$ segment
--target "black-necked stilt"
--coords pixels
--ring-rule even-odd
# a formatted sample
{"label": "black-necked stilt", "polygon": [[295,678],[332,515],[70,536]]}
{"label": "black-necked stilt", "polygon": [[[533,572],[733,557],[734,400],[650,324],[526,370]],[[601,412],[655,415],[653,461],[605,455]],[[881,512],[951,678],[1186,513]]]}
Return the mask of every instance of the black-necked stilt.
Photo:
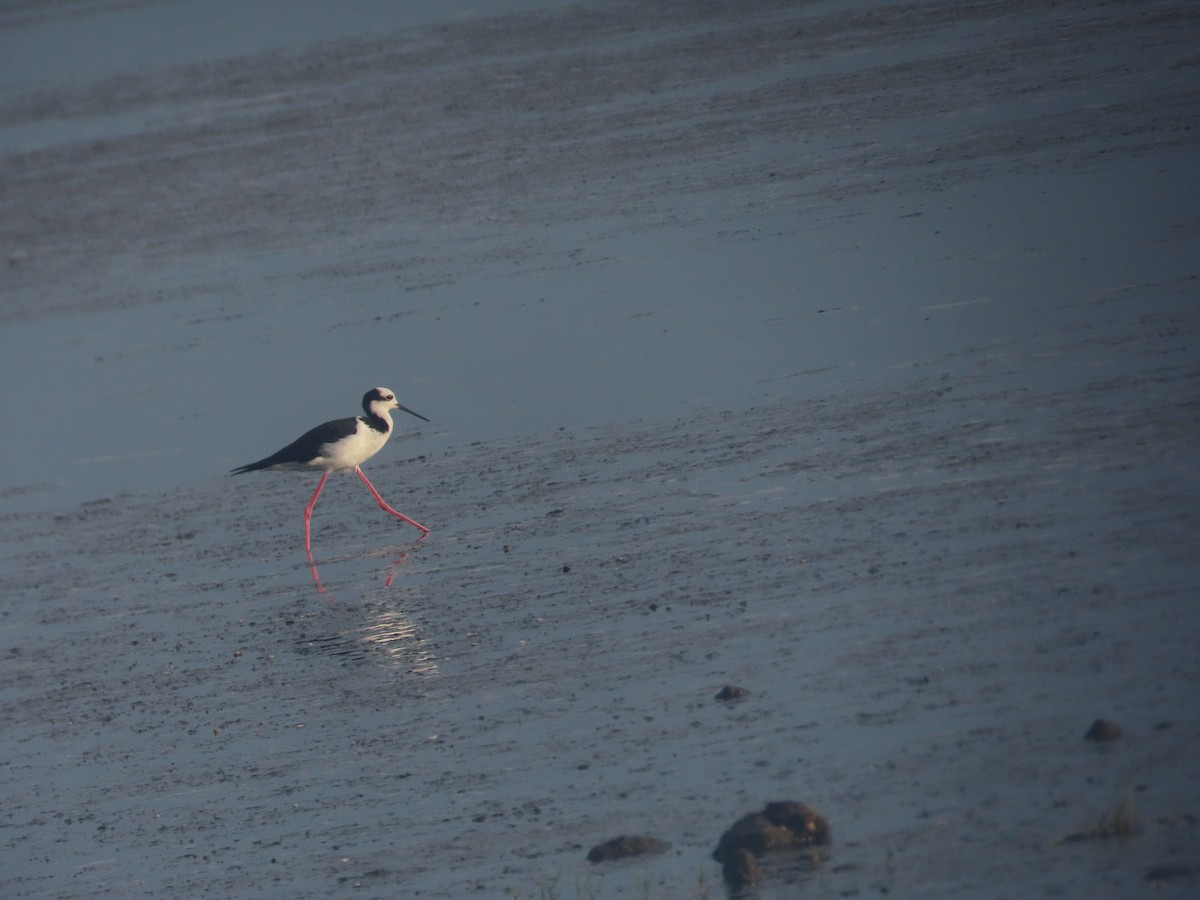
{"label": "black-necked stilt", "polygon": [[309,561],[313,566],[314,578],[320,586],[312,556],[310,523],[313,509],[331,471],[351,469],[362,479],[383,510],[420,529],[422,541],[430,533],[430,529],[391,507],[382,497],[359,467],[361,463],[373,456],[385,445],[394,430],[389,410],[398,409],[424,420],[429,419],[398,403],[392,390],[379,386],[363,395],[362,404],[365,415],[334,420],[319,425],[267,458],[233,469],[230,474],[269,469],[290,471],[325,470],[305,510],[305,542]]}

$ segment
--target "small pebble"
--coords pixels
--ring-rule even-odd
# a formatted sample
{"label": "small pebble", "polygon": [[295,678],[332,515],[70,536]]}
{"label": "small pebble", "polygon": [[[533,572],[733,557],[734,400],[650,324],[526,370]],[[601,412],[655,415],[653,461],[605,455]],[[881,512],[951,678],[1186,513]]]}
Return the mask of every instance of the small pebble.
{"label": "small pebble", "polygon": [[722,701],[729,701],[739,699],[744,697],[749,693],[745,689],[732,685],[726,685],[715,695],[715,699]]}
{"label": "small pebble", "polygon": [[596,863],[650,854],[660,854],[670,849],[670,844],[656,838],[645,836],[623,836],[609,840],[594,847],[589,851],[587,858],[589,862]]}
{"label": "small pebble", "polygon": [[1088,740],[1099,742],[1110,741],[1117,739],[1123,735],[1123,731],[1120,726],[1113,722],[1098,717],[1092,724],[1084,736]]}

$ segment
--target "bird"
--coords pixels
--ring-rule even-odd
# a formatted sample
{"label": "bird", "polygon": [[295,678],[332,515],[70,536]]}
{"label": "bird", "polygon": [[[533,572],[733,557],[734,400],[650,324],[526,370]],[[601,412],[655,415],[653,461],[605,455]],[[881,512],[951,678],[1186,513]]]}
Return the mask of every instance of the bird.
{"label": "bird", "polygon": [[231,470],[230,476],[261,470],[298,471],[323,470],[323,474],[305,510],[305,544],[314,579],[322,590],[311,550],[311,518],[314,507],[331,472],[351,469],[361,478],[383,510],[421,530],[420,542],[429,535],[430,529],[390,506],[360,468],[360,464],[380,451],[394,431],[390,410],[397,409],[428,422],[426,417],[400,404],[392,390],[384,387],[376,387],[365,393],[361,401],[364,415],[331,420],[311,429],[286,446],[267,457]]}

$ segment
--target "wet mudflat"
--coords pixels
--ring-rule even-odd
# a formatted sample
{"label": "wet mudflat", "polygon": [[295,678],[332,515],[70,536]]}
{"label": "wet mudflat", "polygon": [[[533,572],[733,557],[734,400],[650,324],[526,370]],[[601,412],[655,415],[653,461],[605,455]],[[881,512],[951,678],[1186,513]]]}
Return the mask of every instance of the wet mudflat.
{"label": "wet mudflat", "polygon": [[[725,897],[713,850],[730,824],[774,799],[808,802],[828,818],[833,838],[820,864],[768,865],[756,896],[1130,896],[1192,896],[1200,879],[1197,679],[1198,434],[1195,11],[1182,4],[759,5],[753,14],[717,6],[604,4],[420,27],[184,66],[6,87],[4,374],[13,396],[1,423],[12,457],[1,494],[4,792],[0,815],[0,894],[7,896]],[[435,530],[417,546],[352,477],[331,478],[313,521],[325,595],[314,590],[303,554],[301,511],[316,477],[220,477],[352,405],[377,382],[435,421],[399,437],[366,467],[389,501]],[[593,866],[588,849],[620,834],[651,835],[672,845],[664,854]],[[63,439],[24,426],[50,408],[79,427]],[[1097,716],[1121,725],[1112,742],[1083,740]]]}
{"label": "wet mudflat", "polygon": [[[724,826],[768,797],[804,794],[831,816],[835,841],[826,867],[807,877],[814,892],[989,893],[997,884],[1119,895],[1164,861],[1194,858],[1193,590],[1181,576],[1191,566],[1193,493],[1181,497],[1174,472],[1189,438],[1194,401],[1179,395],[1177,409],[1133,411],[1146,386],[1136,380],[1042,398],[1056,413],[1038,430],[962,413],[993,400],[969,385],[952,401],[939,386],[703,415],[657,425],[529,435],[383,469],[418,483],[405,505],[434,513],[435,535],[418,548],[377,545],[392,524],[369,515],[370,497],[342,478],[318,535],[329,598],[312,590],[289,503],[273,495],[196,490],[114,498],[67,515],[23,515],[21,539],[6,548],[9,591],[25,601],[6,615],[9,770],[5,889],[11,896],[262,892],[314,897],[360,884],[373,896],[537,895],[539,882],[588,878],[587,847],[631,829],[670,840],[673,852],[604,876],[603,894],[660,896],[722,895],[709,854]],[[1056,844],[1108,814],[1132,790],[1144,833],[1122,841]],[[1129,736],[1112,749],[1088,746],[1082,735],[1097,710],[1120,719]],[[713,698],[727,681],[749,691],[731,704]],[[1100,495],[1083,516],[1063,496]],[[763,896],[795,895],[786,883]]]}

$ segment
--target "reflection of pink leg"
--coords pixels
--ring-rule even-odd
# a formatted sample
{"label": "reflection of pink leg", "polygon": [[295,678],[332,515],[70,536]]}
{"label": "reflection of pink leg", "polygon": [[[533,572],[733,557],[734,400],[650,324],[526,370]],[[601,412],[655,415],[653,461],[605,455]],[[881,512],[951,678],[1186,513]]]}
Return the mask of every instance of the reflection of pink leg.
{"label": "reflection of pink leg", "polygon": [[385,587],[391,587],[393,583],[396,574],[396,570],[407,561],[408,557],[407,552],[403,552],[400,557],[394,560],[392,566],[389,567],[385,583]]}
{"label": "reflection of pink leg", "polygon": [[318,498],[329,475],[328,469],[322,477],[310,501],[305,510],[305,540],[307,556],[310,563],[313,579],[319,591],[323,592],[324,588],[319,577],[311,549],[311,535],[310,526],[312,513]]}
{"label": "reflection of pink leg", "polygon": [[418,541],[424,540],[430,532],[430,529],[391,507],[382,497],[359,467],[355,467],[355,471],[367,486],[381,507],[387,512],[397,517],[419,529],[422,533]]}

